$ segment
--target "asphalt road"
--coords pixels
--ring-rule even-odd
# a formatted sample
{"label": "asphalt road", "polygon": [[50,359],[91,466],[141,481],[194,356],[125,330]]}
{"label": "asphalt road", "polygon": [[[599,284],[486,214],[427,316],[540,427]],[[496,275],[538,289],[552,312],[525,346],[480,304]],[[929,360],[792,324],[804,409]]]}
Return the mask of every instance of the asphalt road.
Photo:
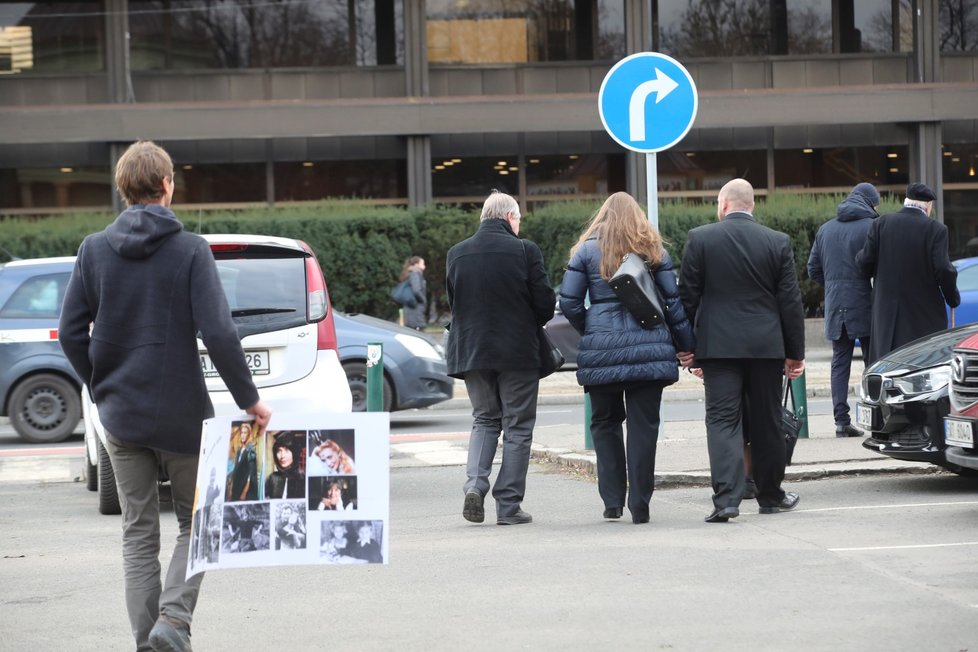
{"label": "asphalt road", "polygon": [[[725,525],[701,522],[710,505],[708,488],[679,488],[655,492],[651,525],[602,521],[596,487],[590,480],[532,465],[525,507],[536,519],[527,526],[472,525],[462,520],[457,466],[393,469],[391,477],[390,565],[385,567],[296,567],[217,571],[206,577],[193,630],[197,650],[513,650],[517,649],[610,650],[949,650],[978,649],[978,496],[973,483],[948,475],[852,478],[794,484],[803,499],[796,513],[759,515],[746,505],[742,517]],[[122,596],[118,517],[99,517],[91,507],[91,495],[79,483],[0,483],[0,651],[74,650],[78,652],[131,649]],[[164,541],[173,537],[174,519],[165,518]]]}

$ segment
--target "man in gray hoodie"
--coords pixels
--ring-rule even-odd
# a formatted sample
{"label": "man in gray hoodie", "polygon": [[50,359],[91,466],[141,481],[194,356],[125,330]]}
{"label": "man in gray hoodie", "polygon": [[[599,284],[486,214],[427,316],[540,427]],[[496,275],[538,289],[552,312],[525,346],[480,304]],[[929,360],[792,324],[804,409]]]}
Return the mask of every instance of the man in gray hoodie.
{"label": "man in gray hoodie", "polygon": [[851,366],[855,340],[859,340],[865,361],[869,360],[869,343],[871,327],[872,289],[869,281],[856,266],[855,257],[865,244],[870,226],[878,215],[877,208],[881,202],[879,192],[870,183],[861,183],[855,186],[847,198],[838,205],[836,217],[822,225],[817,232],[807,265],[809,276],[825,288],[824,313],[825,338],[832,342],[831,385],[834,417],[837,437],[857,437],[863,434],[851,424],[848,395]]}
{"label": "man in gray hoodie", "polygon": [[[185,579],[202,421],[214,415],[202,372],[196,339],[198,331],[237,405],[253,416],[259,434],[264,431],[271,414],[252,381],[210,248],[204,239],[186,231],[169,208],[174,189],[173,164],[166,151],[150,142],[141,141],[130,146],[117,163],[115,181],[129,207],[104,231],[87,236],[79,248],[76,263],[67,288],[59,328],[59,340],[70,363],[89,388],[105,430],[107,448],[115,474],[123,515],[123,552],[127,611],[138,650],[191,651],[190,626],[202,576]],[[161,586],[158,471],[161,467],[169,478],[179,533],[165,580]]]}

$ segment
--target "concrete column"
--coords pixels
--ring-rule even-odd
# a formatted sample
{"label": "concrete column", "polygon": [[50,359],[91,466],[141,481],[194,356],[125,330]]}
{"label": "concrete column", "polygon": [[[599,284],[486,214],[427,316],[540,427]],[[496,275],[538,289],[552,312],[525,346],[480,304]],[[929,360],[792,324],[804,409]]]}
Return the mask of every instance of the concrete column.
{"label": "concrete column", "polygon": [[942,196],[943,192],[942,147],[942,124],[938,122],[912,124],[909,152],[909,161],[910,165],[909,176],[911,182],[919,181],[925,183],[934,191],[938,198],[934,205],[934,215],[940,222],[944,221]]}
{"label": "concrete column", "polygon": [[130,82],[129,38],[128,19],[128,0],[104,0],[105,14],[106,72],[109,101],[116,103],[134,102]]}
{"label": "concrete column", "polygon": [[407,174],[408,198],[410,206],[419,206],[430,204],[433,200],[431,170],[431,142],[429,136],[407,136]]}
{"label": "concrete column", "polygon": [[[429,95],[428,67],[426,37],[426,0],[403,0],[406,95],[410,97],[423,97]],[[407,173],[409,205],[414,206],[426,205],[432,202],[431,156],[430,135],[407,136]]]}
{"label": "concrete column", "polygon": [[122,212],[126,206],[125,202],[119,194],[118,190],[115,184],[115,169],[117,162],[129,144],[110,143],[109,148],[111,188],[111,198],[113,211],[117,214]]}

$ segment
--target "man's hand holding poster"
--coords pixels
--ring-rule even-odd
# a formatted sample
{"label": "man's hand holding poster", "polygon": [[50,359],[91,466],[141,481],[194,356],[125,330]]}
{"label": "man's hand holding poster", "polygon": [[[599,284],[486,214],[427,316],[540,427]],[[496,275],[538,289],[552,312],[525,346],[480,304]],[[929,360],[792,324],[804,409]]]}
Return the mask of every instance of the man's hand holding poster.
{"label": "man's hand holding poster", "polygon": [[246,418],[217,418],[205,421],[194,510],[188,577],[207,570],[261,566],[350,563],[387,563],[388,551],[389,491],[389,414],[379,413],[276,415],[265,434],[259,435]]}

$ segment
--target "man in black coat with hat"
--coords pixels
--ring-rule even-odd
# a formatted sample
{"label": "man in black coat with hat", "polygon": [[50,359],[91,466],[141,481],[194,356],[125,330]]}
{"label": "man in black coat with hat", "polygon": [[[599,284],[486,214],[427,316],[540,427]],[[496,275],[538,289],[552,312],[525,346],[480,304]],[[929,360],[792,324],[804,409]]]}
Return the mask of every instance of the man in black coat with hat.
{"label": "man in black coat with hat", "polygon": [[903,209],[895,213],[884,215],[873,222],[863,248],[856,256],[856,263],[862,273],[873,280],[873,312],[868,365],[894,349],[921,337],[948,328],[944,303],[953,308],[960,304],[960,296],[956,286],[957,273],[948,256],[948,233],[945,225],[929,218],[937,195],[924,184],[915,182],[908,186]]}

